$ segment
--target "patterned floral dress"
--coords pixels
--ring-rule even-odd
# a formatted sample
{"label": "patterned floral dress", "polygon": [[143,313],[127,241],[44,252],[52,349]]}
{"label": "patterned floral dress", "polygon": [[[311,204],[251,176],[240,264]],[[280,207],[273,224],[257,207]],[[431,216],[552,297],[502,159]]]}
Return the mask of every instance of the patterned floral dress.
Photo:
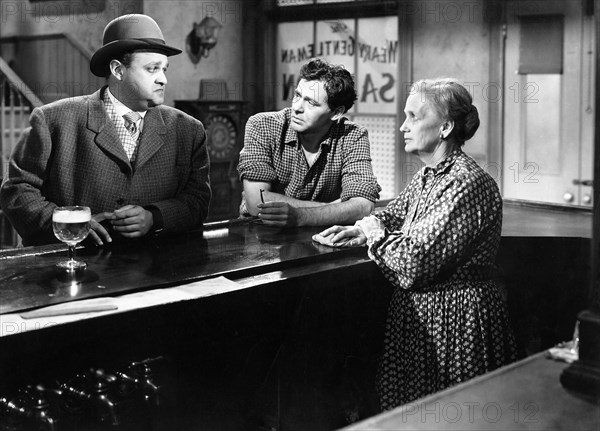
{"label": "patterned floral dress", "polygon": [[434,168],[425,167],[417,173],[405,190],[381,212],[374,214],[386,228],[367,240],[369,256],[381,269],[386,277],[395,287],[390,304],[386,330],[384,353],[381,360],[378,378],[378,389],[382,410],[388,410],[499,367],[515,360],[515,345],[501,291],[493,280],[496,270],[494,262],[500,241],[502,218],[502,200],[495,181],[469,156],[459,148]]}

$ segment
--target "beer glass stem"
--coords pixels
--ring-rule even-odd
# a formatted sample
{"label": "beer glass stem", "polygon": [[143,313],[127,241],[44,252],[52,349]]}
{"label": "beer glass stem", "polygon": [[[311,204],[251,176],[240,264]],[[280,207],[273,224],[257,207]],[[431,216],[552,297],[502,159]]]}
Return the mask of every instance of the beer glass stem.
{"label": "beer glass stem", "polygon": [[75,245],[68,245],[68,249],[69,259],[72,263],[73,262],[75,261]]}

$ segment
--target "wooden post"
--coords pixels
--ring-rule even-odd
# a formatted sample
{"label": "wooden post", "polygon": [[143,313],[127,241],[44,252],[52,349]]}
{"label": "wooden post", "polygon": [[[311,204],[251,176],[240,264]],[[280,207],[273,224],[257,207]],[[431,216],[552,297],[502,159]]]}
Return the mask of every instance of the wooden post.
{"label": "wooden post", "polygon": [[[593,206],[594,204],[591,266],[592,270],[590,280],[589,308],[578,314],[579,326],[579,359],[570,366],[564,370],[560,378],[561,383],[568,389],[598,398],[600,397],[600,149],[600,134],[598,128],[600,124],[600,56],[596,53],[596,63],[595,120],[596,129],[595,133]],[[594,0],[594,15],[596,47],[600,47],[600,0]]]}

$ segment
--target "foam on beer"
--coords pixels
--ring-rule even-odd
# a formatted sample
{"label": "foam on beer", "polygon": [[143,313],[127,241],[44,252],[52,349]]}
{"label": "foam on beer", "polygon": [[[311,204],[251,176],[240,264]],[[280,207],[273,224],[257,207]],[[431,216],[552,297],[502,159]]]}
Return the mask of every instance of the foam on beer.
{"label": "foam on beer", "polygon": [[90,221],[91,217],[90,212],[84,211],[70,211],[66,210],[64,211],[58,211],[53,214],[53,222],[62,223],[81,223]]}

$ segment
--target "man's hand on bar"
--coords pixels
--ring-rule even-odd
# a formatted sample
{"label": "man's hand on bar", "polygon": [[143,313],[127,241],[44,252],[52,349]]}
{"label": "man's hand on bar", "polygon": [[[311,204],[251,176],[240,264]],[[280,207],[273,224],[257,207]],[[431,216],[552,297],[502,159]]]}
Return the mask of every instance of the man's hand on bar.
{"label": "man's hand on bar", "polygon": [[103,245],[105,241],[108,243],[112,242],[112,238],[108,232],[100,223],[106,220],[112,220],[114,216],[112,212],[102,212],[92,216],[91,224],[91,229],[89,235],[95,243],[97,245]]}
{"label": "man's hand on bar", "polygon": [[262,220],[264,224],[268,225],[286,227],[300,226],[303,225],[303,213],[302,208],[296,208],[286,202],[278,201],[270,201],[268,202],[257,204],[259,210],[258,217]]}
{"label": "man's hand on bar", "polygon": [[151,212],[140,206],[127,205],[114,211],[112,220],[111,222],[115,231],[124,237],[129,238],[137,238],[146,235],[153,226],[153,217]]}

